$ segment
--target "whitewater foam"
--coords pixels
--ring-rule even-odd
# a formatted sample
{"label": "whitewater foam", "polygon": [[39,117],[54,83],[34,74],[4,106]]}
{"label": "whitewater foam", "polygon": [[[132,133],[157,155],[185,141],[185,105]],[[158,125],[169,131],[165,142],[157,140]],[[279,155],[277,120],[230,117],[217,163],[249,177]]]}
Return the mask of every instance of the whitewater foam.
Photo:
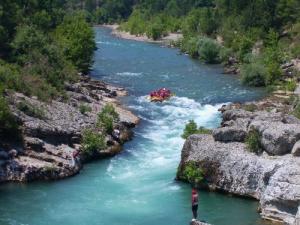
{"label": "whitewater foam", "polygon": [[[222,104],[214,105],[202,105],[194,100],[186,97],[172,97],[170,100],[163,103],[151,103],[144,95],[136,99],[135,104],[131,105],[130,108],[134,108],[139,116],[143,117],[149,124],[136,132],[143,138],[144,142],[135,143],[135,149],[131,148],[127,150],[132,154],[130,162],[122,158],[110,161],[113,166],[110,166],[107,172],[116,179],[136,179],[146,177],[151,174],[152,177],[154,173],[160,174],[162,168],[166,171],[174,171],[179,162],[181,149],[184,143],[184,139],[181,138],[185,125],[189,120],[194,119],[199,126],[210,127],[208,128],[216,127],[220,121],[220,114],[218,110]],[[114,168],[118,168],[122,164],[122,174],[117,174],[116,171],[121,171],[118,169],[114,170]],[[123,162],[119,163],[121,159]]]}
{"label": "whitewater foam", "polygon": [[141,76],[142,74],[143,73],[131,72],[118,72],[117,75],[121,76],[134,77]]}

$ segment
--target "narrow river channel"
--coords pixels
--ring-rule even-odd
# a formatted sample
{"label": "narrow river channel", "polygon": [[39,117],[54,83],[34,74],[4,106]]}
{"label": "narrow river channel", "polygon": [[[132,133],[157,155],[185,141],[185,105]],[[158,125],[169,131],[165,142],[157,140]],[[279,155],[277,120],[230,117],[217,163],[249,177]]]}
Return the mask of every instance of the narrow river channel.
{"label": "narrow river channel", "polygon": [[[184,141],[180,136],[187,121],[193,118],[199,125],[211,128],[219,126],[221,119],[217,109],[224,103],[259,99],[263,94],[262,90],[245,88],[236,77],[221,74],[221,66],[208,66],[179,53],[176,49],[163,48],[159,45],[120,39],[111,36],[109,29],[95,28],[98,49],[95,54],[95,61],[92,73],[93,77],[124,87],[129,91],[129,95],[122,99],[123,103],[141,118],[141,122],[135,130],[134,140],[126,144],[123,153],[111,159],[94,162],[86,165],[80,174],[72,178],[56,182],[36,182],[28,184],[6,184],[0,186],[0,225],[159,225],[188,225],[191,218],[190,199],[190,186],[173,180],[180,160],[181,149]],[[216,193],[200,191],[199,218],[215,225],[263,225],[256,211],[258,205],[256,201],[228,196]],[[177,95],[167,102],[162,104],[151,103],[145,98],[149,92],[160,87],[170,88]]]}

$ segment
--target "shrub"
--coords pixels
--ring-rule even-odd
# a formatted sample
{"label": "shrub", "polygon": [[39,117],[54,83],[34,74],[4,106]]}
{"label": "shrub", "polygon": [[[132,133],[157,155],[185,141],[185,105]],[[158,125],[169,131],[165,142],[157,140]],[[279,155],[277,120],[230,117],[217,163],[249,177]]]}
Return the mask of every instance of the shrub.
{"label": "shrub", "polygon": [[248,104],[244,106],[244,110],[251,112],[253,112],[257,110],[258,109],[256,105],[254,104]]}
{"label": "shrub", "polygon": [[126,23],[121,24],[121,29],[131,33],[132,34],[137,35],[141,35],[145,33],[146,33],[146,28],[147,26],[145,21],[146,21],[145,17],[141,11],[137,9],[134,9],[130,17]]}
{"label": "shrub", "polygon": [[[20,66],[19,68],[14,68],[6,66],[6,71],[10,70],[10,74],[14,74],[14,77],[10,79],[10,86],[13,86],[14,90],[22,92],[29,96],[34,95],[45,101],[55,97],[62,93],[64,90],[64,81],[74,81],[77,77],[77,73],[74,66],[66,58],[57,44],[53,41],[51,37],[46,35],[44,32],[40,31],[34,26],[23,25],[18,27],[16,35],[12,43],[12,47],[15,54],[15,57]],[[7,74],[6,77],[10,77]],[[11,82],[14,78],[14,82]],[[19,74],[17,78],[17,74]]]}
{"label": "shrub", "polygon": [[297,82],[294,80],[289,80],[285,83],[284,87],[286,91],[291,91],[291,92],[295,91],[295,90],[297,87]]}
{"label": "shrub", "polygon": [[253,152],[258,153],[260,152],[262,147],[261,144],[261,138],[259,132],[255,130],[251,131],[250,131],[247,136],[245,142],[249,151]]}
{"label": "shrub", "polygon": [[218,63],[219,61],[220,45],[215,41],[209,38],[204,38],[200,40],[199,45],[198,53],[201,59],[205,61],[207,63]]}
{"label": "shrub", "polygon": [[104,129],[107,134],[111,134],[113,130],[113,124],[119,120],[119,116],[117,112],[115,110],[114,106],[110,104],[107,104],[98,115],[98,119],[97,124],[99,127],[104,128]]}
{"label": "shrub", "polygon": [[83,132],[82,141],[83,150],[84,154],[91,156],[93,154],[98,151],[106,148],[105,138],[104,135],[97,133],[96,133],[92,130],[88,129]]}
{"label": "shrub", "polygon": [[79,109],[82,114],[86,114],[87,112],[91,112],[92,110],[92,109],[89,105],[83,104],[82,103],[79,107]]}
{"label": "shrub", "polygon": [[221,62],[227,63],[229,60],[230,56],[234,55],[233,54],[232,49],[224,47],[222,47],[220,48],[219,57]]}
{"label": "shrub", "polygon": [[163,24],[155,23],[154,23],[149,26],[148,27],[146,33],[147,37],[154,39],[152,40],[157,40],[161,38],[164,34],[164,29],[162,25]]}
{"label": "shrub", "polygon": [[197,128],[197,124],[192,120],[190,120],[186,125],[184,131],[183,135],[182,133],[182,138],[186,139],[187,138],[191,135],[194,134],[211,134],[211,130],[207,129],[203,127],[201,127]]}
{"label": "shrub", "polygon": [[183,40],[182,47],[182,51],[186,52],[187,53],[193,58],[197,58],[199,56],[198,49],[198,45],[199,41],[198,38],[194,37],[190,37],[192,38],[184,38]]}
{"label": "shrub", "polygon": [[185,166],[180,177],[180,178],[185,180],[193,184],[198,184],[202,182],[203,182],[204,178],[204,173],[202,169],[197,166],[195,162],[188,162]]}
{"label": "shrub", "polygon": [[298,104],[294,110],[293,113],[293,115],[299,119],[300,119],[300,104]]}
{"label": "shrub", "polygon": [[57,41],[60,45],[62,50],[64,50],[64,54],[68,60],[70,60],[76,67],[78,69],[83,72],[87,72],[89,70],[92,60],[93,53],[96,47],[94,40],[94,34],[93,30],[85,20],[85,16],[81,13],[75,13],[66,16],[61,24],[57,28],[55,32],[55,37]]}
{"label": "shrub", "polygon": [[20,91],[24,90],[25,86],[23,82],[22,81],[22,77],[20,74],[19,68],[18,66],[6,63],[0,59],[0,85],[2,84],[7,89],[13,90]]}
{"label": "shrub", "polygon": [[24,101],[20,101],[17,105],[17,108],[21,111],[25,113],[26,115],[37,118],[42,119],[46,118],[45,117],[45,111],[40,108],[31,104],[28,102]]}
{"label": "shrub", "polygon": [[267,74],[266,68],[260,63],[254,62],[252,63],[243,65],[241,69],[241,75],[243,84],[245,84],[249,86],[255,86],[257,87],[266,85],[265,81]]}
{"label": "shrub", "polygon": [[8,105],[4,97],[0,96],[0,137],[4,137],[8,138],[12,136],[15,137],[18,129],[18,125],[16,120],[14,116],[12,115]]}

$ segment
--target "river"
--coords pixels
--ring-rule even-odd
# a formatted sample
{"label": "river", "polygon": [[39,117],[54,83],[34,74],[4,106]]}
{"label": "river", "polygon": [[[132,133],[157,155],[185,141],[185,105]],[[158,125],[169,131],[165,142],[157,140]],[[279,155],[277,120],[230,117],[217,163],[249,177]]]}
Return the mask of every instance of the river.
{"label": "river", "polygon": [[[79,175],[65,180],[54,182],[35,182],[28,184],[6,184],[0,186],[0,225],[159,225],[187,225],[191,219],[190,198],[191,189],[189,185],[174,181],[176,170],[180,160],[181,149],[184,141],[180,136],[187,121],[193,118],[199,125],[211,128],[219,126],[221,120],[220,114],[217,110],[222,104],[230,102],[254,100],[260,98],[263,94],[262,90],[243,87],[236,77],[221,74],[222,68],[218,66],[208,66],[179,53],[177,49],[164,48],[159,45],[120,39],[111,36],[109,29],[95,28],[98,49],[95,53],[95,61],[92,73],[93,77],[124,87],[129,91],[129,96],[122,98],[122,102],[141,118],[141,122],[135,130],[135,139],[125,145],[123,153],[111,159],[94,162],[86,165]],[[263,222],[256,211],[258,205],[257,201],[229,196],[211,192],[200,191],[200,202],[199,211],[200,219],[204,220],[215,225],[261,225]],[[170,88],[177,95],[169,101],[162,104],[150,103],[146,97],[149,92],[160,87]]]}

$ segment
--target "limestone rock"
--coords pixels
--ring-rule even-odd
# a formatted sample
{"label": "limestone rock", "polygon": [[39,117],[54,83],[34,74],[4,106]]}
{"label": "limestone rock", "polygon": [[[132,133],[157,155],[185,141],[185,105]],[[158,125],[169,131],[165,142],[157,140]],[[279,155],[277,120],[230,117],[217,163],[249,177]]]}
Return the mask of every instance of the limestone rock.
{"label": "limestone rock", "polygon": [[253,197],[261,201],[262,216],[267,219],[278,221],[285,221],[289,223],[295,219],[300,199],[300,158],[289,155],[275,157],[266,155],[259,156],[248,151],[244,143],[236,142],[230,142],[228,143],[216,142],[211,135],[192,135],[187,140],[183,148],[177,178],[182,179],[182,174],[187,163],[191,161],[195,162],[204,172],[204,176],[209,188],[216,190],[225,191],[236,195]]}
{"label": "limestone rock", "polygon": [[198,221],[191,221],[190,225],[211,225],[209,224],[204,222]]}
{"label": "limestone rock", "polygon": [[234,141],[242,142],[246,138],[247,132],[247,131],[243,129],[236,126],[231,126],[233,127],[224,127],[216,129],[213,132],[213,136],[216,141],[225,142],[236,142]]}
{"label": "limestone rock", "polygon": [[[0,182],[11,181],[24,181],[56,179],[60,179],[77,174],[82,166],[81,164],[85,159],[81,153],[82,149],[80,144],[82,137],[82,132],[87,128],[95,127],[97,120],[98,114],[106,104],[113,104],[120,117],[120,121],[114,125],[118,126],[121,134],[120,143],[114,142],[104,150],[100,151],[93,155],[93,159],[111,156],[118,154],[122,149],[122,144],[131,139],[132,135],[131,129],[138,123],[138,118],[133,114],[120,106],[120,104],[115,98],[118,94],[125,95],[126,91],[121,88],[110,86],[103,82],[90,79],[88,76],[81,76],[81,80],[77,83],[65,85],[69,100],[57,99],[47,102],[40,101],[35,97],[29,97],[19,93],[13,93],[8,96],[11,110],[13,114],[22,127],[22,135],[23,143],[18,144],[18,151],[8,147],[4,151],[0,150],[0,158],[1,162],[0,171]],[[17,107],[19,103],[26,104],[37,109],[44,115],[36,117],[28,112],[23,112]],[[80,151],[75,164],[73,158],[73,151]],[[80,105],[84,105],[89,109],[87,113],[81,112]],[[112,137],[107,135],[108,139]],[[0,144],[3,144],[0,139]]]}
{"label": "limestone rock", "polygon": [[300,157],[300,141],[298,141],[298,143],[297,141],[293,147],[292,152],[293,156]]}
{"label": "limestone rock", "polygon": [[263,147],[269,154],[278,155],[282,155],[286,154],[291,153],[292,150],[295,143],[299,140],[300,140],[300,126],[297,124],[284,124],[280,122],[277,122],[273,123],[269,123],[267,127],[264,129],[259,131],[262,133],[262,137],[261,142],[263,146]]}
{"label": "limestone rock", "polygon": [[24,140],[25,148],[27,149],[31,149],[35,151],[42,152],[40,151],[44,151],[44,141],[41,140],[37,138],[27,137],[25,137]]}
{"label": "limestone rock", "polygon": [[300,203],[299,205],[297,215],[296,214],[295,220],[293,225],[300,225]]}

